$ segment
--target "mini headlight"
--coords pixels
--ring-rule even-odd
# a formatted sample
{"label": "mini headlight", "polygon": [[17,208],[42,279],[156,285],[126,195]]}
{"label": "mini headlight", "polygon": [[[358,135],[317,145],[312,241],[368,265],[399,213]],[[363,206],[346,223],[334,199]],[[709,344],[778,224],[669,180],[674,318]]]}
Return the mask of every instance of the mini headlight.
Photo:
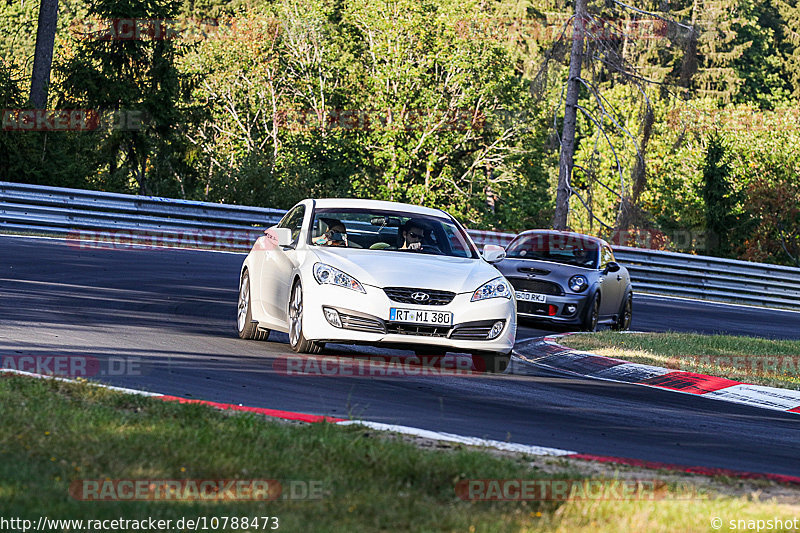
{"label": "mini headlight", "polygon": [[509,299],[511,298],[511,291],[505,279],[501,277],[497,277],[478,288],[473,294],[471,300],[473,302],[491,298],[496,298],[501,297]]}
{"label": "mini headlight", "polygon": [[568,284],[571,290],[575,292],[581,292],[585,290],[588,286],[588,281],[586,277],[582,275],[576,275],[571,277]]}
{"label": "mini headlight", "polygon": [[363,287],[360,282],[351,276],[329,265],[322,263],[316,263],[313,269],[314,279],[320,284],[331,284],[350,289],[358,292],[365,293]]}

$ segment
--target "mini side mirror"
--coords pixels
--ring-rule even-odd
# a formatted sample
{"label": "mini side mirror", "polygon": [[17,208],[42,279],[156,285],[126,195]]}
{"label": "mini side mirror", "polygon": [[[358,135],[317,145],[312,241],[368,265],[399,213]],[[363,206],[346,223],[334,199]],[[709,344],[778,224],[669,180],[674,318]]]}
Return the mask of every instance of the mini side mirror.
{"label": "mini side mirror", "polygon": [[485,260],[490,263],[495,263],[500,261],[506,257],[506,252],[504,248],[500,246],[488,244],[484,246],[482,254],[484,259]]}
{"label": "mini side mirror", "polygon": [[611,273],[619,271],[621,267],[620,266],[617,262],[611,261],[606,266],[604,270],[604,273]]}

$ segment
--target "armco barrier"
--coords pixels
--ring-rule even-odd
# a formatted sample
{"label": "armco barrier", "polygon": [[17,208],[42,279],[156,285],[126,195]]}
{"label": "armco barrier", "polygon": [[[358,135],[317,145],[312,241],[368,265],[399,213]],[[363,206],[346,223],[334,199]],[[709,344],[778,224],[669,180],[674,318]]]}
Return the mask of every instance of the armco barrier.
{"label": "armco barrier", "polygon": [[[101,239],[109,235],[126,243],[151,243],[157,240],[160,245],[208,247],[246,252],[266,228],[277,223],[284,214],[283,210],[180,200],[0,182],[0,230],[8,232],[31,232],[84,238],[96,234]],[[779,307],[800,310],[800,269],[796,268],[637,248],[614,247],[616,258],[630,271],[635,291]],[[494,244],[505,246],[514,238],[515,234],[470,230],[470,234],[477,245]]]}

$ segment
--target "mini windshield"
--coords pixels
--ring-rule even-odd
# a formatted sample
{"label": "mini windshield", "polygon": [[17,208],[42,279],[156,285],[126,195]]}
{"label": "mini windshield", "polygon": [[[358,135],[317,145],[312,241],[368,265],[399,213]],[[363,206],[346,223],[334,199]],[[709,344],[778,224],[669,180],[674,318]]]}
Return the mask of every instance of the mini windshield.
{"label": "mini windshield", "polygon": [[535,233],[521,236],[514,240],[507,248],[507,257],[514,258],[540,260],[568,264],[588,268],[597,268],[599,244],[597,240],[591,237],[578,235],[557,233]]}
{"label": "mini windshield", "polygon": [[357,248],[378,252],[393,251],[439,255],[468,258],[477,258],[478,254],[463,231],[451,219],[403,212],[361,209],[318,208],[314,212],[308,243],[313,246]]}

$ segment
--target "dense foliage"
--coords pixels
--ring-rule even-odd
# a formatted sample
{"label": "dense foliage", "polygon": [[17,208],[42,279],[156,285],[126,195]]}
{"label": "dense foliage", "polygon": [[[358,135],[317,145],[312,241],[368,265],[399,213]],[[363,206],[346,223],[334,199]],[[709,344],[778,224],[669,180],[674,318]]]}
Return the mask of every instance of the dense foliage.
{"label": "dense foliage", "polygon": [[[286,0],[263,1],[61,0],[49,108],[96,111],[102,119],[87,131],[19,131],[7,110],[26,109],[38,5],[28,0],[0,5],[0,97],[4,131],[0,132],[0,179],[284,208],[307,196],[344,196],[378,198],[442,207],[474,227],[509,230],[548,226],[553,212],[560,120],[571,33],[556,43],[573,5],[561,0],[400,0],[396,1]],[[593,40],[585,69],[619,123],[603,122],[603,133],[587,116],[602,116],[597,97],[586,87],[581,94],[576,159],[569,224],[575,229],[630,243],[787,264],[800,261],[800,158],[798,154],[800,77],[800,8],[795,0],[680,0],[668,3],[642,0],[636,7],[659,15],[645,15],[609,2],[591,2]],[[646,92],[608,67],[611,50],[618,52]],[[120,34],[118,21],[134,19],[142,26],[134,39]],[[160,34],[155,20],[167,21],[168,31]]]}

